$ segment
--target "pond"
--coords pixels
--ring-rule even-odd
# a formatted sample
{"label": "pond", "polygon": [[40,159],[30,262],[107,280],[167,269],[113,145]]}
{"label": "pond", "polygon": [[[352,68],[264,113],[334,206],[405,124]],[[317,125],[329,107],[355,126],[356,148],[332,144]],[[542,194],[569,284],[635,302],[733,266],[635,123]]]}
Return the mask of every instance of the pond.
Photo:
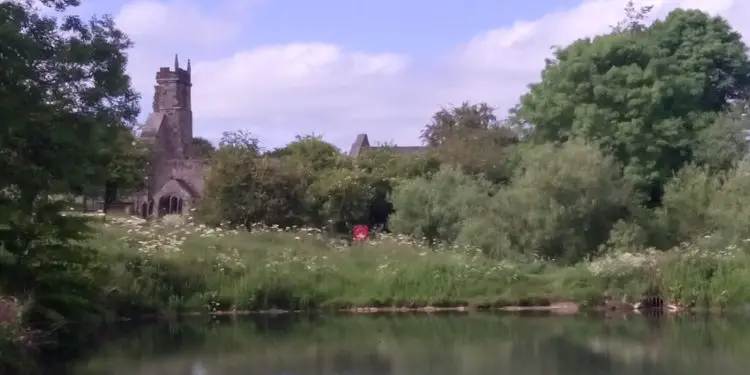
{"label": "pond", "polygon": [[249,317],[224,321],[189,321],[178,324],[157,324],[125,327],[123,334],[115,336],[90,357],[72,366],[72,375],[311,375],[315,374],[368,375],[488,375],[493,374],[536,375],[626,374],[639,375],[746,374],[750,364],[750,323],[746,318],[669,317],[651,318],[636,316],[560,317],[473,314],[469,315],[309,316]]}

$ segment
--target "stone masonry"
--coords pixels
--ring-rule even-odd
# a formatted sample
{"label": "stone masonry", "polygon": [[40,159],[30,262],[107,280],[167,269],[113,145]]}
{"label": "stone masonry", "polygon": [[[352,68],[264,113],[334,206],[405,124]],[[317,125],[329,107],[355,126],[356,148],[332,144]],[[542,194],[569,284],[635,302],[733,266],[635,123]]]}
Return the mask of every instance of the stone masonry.
{"label": "stone masonry", "polygon": [[163,66],[156,74],[156,81],[152,112],[144,125],[141,136],[151,147],[151,170],[147,178],[146,189],[133,197],[133,212],[142,217],[152,217],[170,214],[181,214],[188,211],[202,195],[205,169],[207,165],[206,160],[192,158],[191,147],[193,135],[193,121],[191,101],[191,69],[189,59],[186,69],[181,69],[176,55],[173,70]]}
{"label": "stone masonry", "polygon": [[[133,196],[131,213],[146,218],[163,216],[167,214],[182,214],[187,212],[204,193],[204,176],[208,165],[207,160],[193,158],[191,147],[193,135],[193,120],[191,100],[191,67],[188,59],[186,69],[181,69],[176,55],[173,69],[162,67],[156,74],[156,82],[152,110],[143,127],[141,137],[149,144],[151,152],[151,169],[146,179],[146,188]],[[356,158],[365,148],[372,148],[366,134],[359,134],[351,148],[348,156]],[[425,147],[393,147],[394,151],[401,153],[415,153],[425,151]]]}

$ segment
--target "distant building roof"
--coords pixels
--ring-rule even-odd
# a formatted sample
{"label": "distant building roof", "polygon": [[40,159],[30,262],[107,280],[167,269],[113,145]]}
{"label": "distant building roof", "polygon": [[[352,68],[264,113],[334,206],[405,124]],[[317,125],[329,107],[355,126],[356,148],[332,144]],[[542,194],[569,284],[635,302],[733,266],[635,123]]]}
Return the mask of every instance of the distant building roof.
{"label": "distant building roof", "polygon": [[411,154],[423,152],[429,148],[422,146],[371,146],[368,138],[367,134],[363,133],[358,135],[351,147],[349,152],[349,156],[355,158],[359,156],[363,149],[374,148],[390,148],[395,152],[401,154]]}

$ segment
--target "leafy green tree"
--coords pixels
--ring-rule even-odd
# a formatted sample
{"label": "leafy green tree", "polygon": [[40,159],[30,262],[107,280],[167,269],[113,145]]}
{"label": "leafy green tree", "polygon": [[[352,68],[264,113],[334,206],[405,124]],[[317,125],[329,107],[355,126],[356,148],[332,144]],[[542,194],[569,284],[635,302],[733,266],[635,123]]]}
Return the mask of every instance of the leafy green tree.
{"label": "leafy green tree", "polygon": [[495,182],[502,182],[508,179],[505,158],[510,148],[518,142],[518,136],[507,124],[497,120],[492,107],[485,103],[471,105],[465,101],[461,106],[448,109],[442,109],[434,115],[431,123],[425,126],[422,133],[422,138],[425,144],[432,147],[435,155],[441,163],[460,167],[467,173],[481,176]]}
{"label": "leafy green tree", "polygon": [[613,32],[642,31],[646,27],[643,22],[651,11],[653,10],[653,5],[648,5],[637,8],[636,7],[633,0],[629,0],[624,8],[625,14],[624,19],[620,20],[616,25],[611,27]]}
{"label": "leafy green tree", "polygon": [[627,216],[634,197],[631,187],[613,158],[605,155],[595,147],[574,139],[560,146],[547,144],[535,147],[524,153],[523,158],[511,183],[496,194],[488,205],[487,213],[468,220],[462,229],[458,239],[459,243],[476,246],[497,257],[521,253],[531,254],[566,262],[575,262],[594,254],[607,239],[614,223]]}
{"label": "leafy green tree", "polygon": [[658,208],[650,219],[649,230],[652,238],[650,243],[662,249],[667,249],[684,241],[689,241],[709,233],[714,229],[710,212],[711,205],[722,185],[721,179],[711,174],[708,168],[691,165],[681,170],[671,179],[666,183],[662,206]]}
{"label": "leafy green tree", "polygon": [[[24,298],[33,296],[32,305],[27,317],[28,324],[49,332],[48,342],[54,343],[64,336],[67,347],[74,348],[101,320],[100,304],[102,293],[94,278],[99,272],[95,266],[96,252],[80,245],[87,228],[81,220],[61,215],[62,203],[48,199],[52,195],[68,195],[88,184],[103,184],[114,175],[106,171],[105,164],[112,154],[102,154],[104,142],[133,124],[138,112],[137,97],[125,72],[127,59],[125,52],[132,44],[115,26],[110,17],[93,18],[87,21],[75,16],[51,16],[34,9],[29,2],[0,2],[0,112],[4,117],[0,125],[0,233],[0,290]],[[42,0],[41,4],[61,10],[79,3],[74,0]]]}
{"label": "leafy green tree", "polygon": [[198,215],[204,220],[215,225],[227,222],[233,225],[249,226],[253,224],[253,218],[248,216],[248,205],[253,205],[252,198],[247,192],[252,184],[254,179],[253,172],[254,167],[260,157],[260,149],[258,139],[249,134],[241,133],[225,133],[220,142],[219,147],[212,159],[208,172],[205,177],[205,187],[204,198],[199,202]]}
{"label": "leafy green tree", "polygon": [[111,205],[118,200],[119,195],[124,192],[131,193],[144,187],[149,165],[149,149],[141,140],[135,137],[131,129],[126,128],[120,130],[116,136],[112,139],[109,148],[105,149],[103,164],[105,168],[103,173],[106,177],[104,185],[104,199],[103,212],[108,212]]}
{"label": "leafy green tree", "polygon": [[209,159],[215,153],[216,149],[212,143],[206,139],[201,137],[193,137],[191,147],[192,149],[193,157],[197,159]]}
{"label": "leafy green tree", "polygon": [[694,164],[708,167],[711,172],[728,171],[737,165],[748,153],[748,130],[750,130],[750,119],[742,110],[748,101],[742,101],[732,105],[729,110],[721,114],[707,126],[700,130],[693,148],[694,155],[693,160]]}
{"label": "leafy green tree", "polygon": [[432,245],[438,242],[451,243],[457,238],[462,226],[466,220],[477,215],[481,214],[489,201],[492,189],[487,181],[479,180],[467,175],[452,167],[445,166],[436,173],[428,177],[418,177],[397,186],[393,194],[393,201],[395,212],[390,219],[390,227],[393,231],[424,239]]}
{"label": "leafy green tree", "polygon": [[400,153],[390,146],[364,149],[354,162],[357,168],[361,168],[367,176],[373,194],[369,209],[369,224],[389,231],[388,220],[393,211],[393,205],[391,201],[391,195],[395,186],[412,178],[427,176],[438,171],[441,165],[437,153]]}
{"label": "leafy green tree", "polygon": [[497,127],[498,123],[497,118],[494,113],[494,109],[486,103],[472,104],[465,102],[460,106],[454,107],[449,109],[443,108],[434,115],[431,122],[425,126],[420,137],[426,145],[435,147],[440,145],[450,138],[470,136],[470,134],[464,134],[479,130],[486,130],[492,128]]}
{"label": "leafy green tree", "polygon": [[747,188],[750,184],[750,163],[743,161],[735,168],[727,173],[723,183],[714,196],[708,209],[708,219],[706,225],[706,229],[712,229],[711,233],[719,237],[729,245],[745,242],[750,238],[750,192]]}
{"label": "leafy green tree", "polygon": [[218,149],[212,158],[209,171],[206,177],[204,197],[199,204],[199,216],[204,220],[214,225],[227,224],[251,229],[254,224],[277,225],[284,227],[307,224],[311,219],[309,207],[310,194],[308,190],[311,183],[310,174],[297,163],[284,163],[283,159],[262,155],[256,138],[247,133],[238,132],[225,134]]}
{"label": "leafy green tree", "polygon": [[295,140],[283,148],[275,151],[275,154],[283,158],[287,162],[294,163],[314,174],[325,170],[338,167],[343,156],[337,147],[324,141],[318,136],[297,136]]}
{"label": "leafy green tree", "polygon": [[312,187],[314,193],[323,202],[323,216],[326,217],[330,228],[336,232],[351,232],[353,225],[368,223],[369,211],[374,195],[374,190],[371,184],[370,176],[360,168],[349,168],[331,169],[321,174]]}
{"label": "leafy green tree", "polygon": [[509,153],[518,142],[518,136],[508,127],[496,127],[487,129],[478,129],[464,132],[463,136],[450,137],[444,140],[442,144],[435,149],[436,153],[442,163],[461,167],[465,173],[480,176],[494,183],[505,183],[510,177],[510,171],[507,158]]}
{"label": "leafy green tree", "polygon": [[696,143],[704,131],[728,105],[729,101],[744,98],[750,86],[750,62],[740,35],[732,29],[725,20],[699,11],[678,9],[670,13],[664,20],[631,32],[616,32],[591,39],[583,39],[556,51],[553,59],[548,60],[540,82],[530,85],[530,91],[522,97],[517,113],[520,121],[533,125],[532,139],[537,142],[563,142],[573,137],[581,137],[600,146],[620,160],[628,174],[640,180],[638,185],[649,194],[652,205],[660,202],[663,183],[676,171],[696,158]]}

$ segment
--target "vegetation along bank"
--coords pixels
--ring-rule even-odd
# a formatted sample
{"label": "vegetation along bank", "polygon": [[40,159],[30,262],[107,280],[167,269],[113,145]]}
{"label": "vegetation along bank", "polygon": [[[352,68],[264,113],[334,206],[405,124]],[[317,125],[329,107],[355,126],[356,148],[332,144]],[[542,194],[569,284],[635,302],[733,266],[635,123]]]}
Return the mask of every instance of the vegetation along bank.
{"label": "vegetation along bank", "polygon": [[[557,48],[540,76],[509,114],[498,117],[487,103],[467,103],[438,111],[423,129],[423,152],[403,154],[390,147],[365,149],[354,159],[318,137],[300,137],[281,149],[265,150],[252,134],[227,133],[217,147],[197,137],[193,145],[209,162],[204,195],[192,216],[143,222],[109,213],[104,221],[69,214],[70,201],[77,197],[103,198],[106,206],[143,188],[149,164],[149,146],[135,135],[139,100],[126,73],[129,40],[108,17],[83,20],[41,11],[24,2],[0,2],[0,113],[3,117],[0,145],[0,354],[0,373],[35,373],[38,356],[53,352],[59,357],[79,355],[109,322],[151,314],[272,309],[336,309],[360,306],[495,306],[570,301],[592,306],[609,301],[637,301],[644,295],[659,296],[684,308],[746,309],[750,298],[749,252],[750,222],[750,168],[746,138],[750,91],[750,60],[741,36],[724,20],[696,10],[675,9],[663,19],[645,25],[641,16],[649,11],[628,5],[627,17],[608,33]],[[354,225],[369,225],[377,234],[369,243],[351,246],[347,240]],[[74,12],[75,0],[44,0],[39,3]]]}

